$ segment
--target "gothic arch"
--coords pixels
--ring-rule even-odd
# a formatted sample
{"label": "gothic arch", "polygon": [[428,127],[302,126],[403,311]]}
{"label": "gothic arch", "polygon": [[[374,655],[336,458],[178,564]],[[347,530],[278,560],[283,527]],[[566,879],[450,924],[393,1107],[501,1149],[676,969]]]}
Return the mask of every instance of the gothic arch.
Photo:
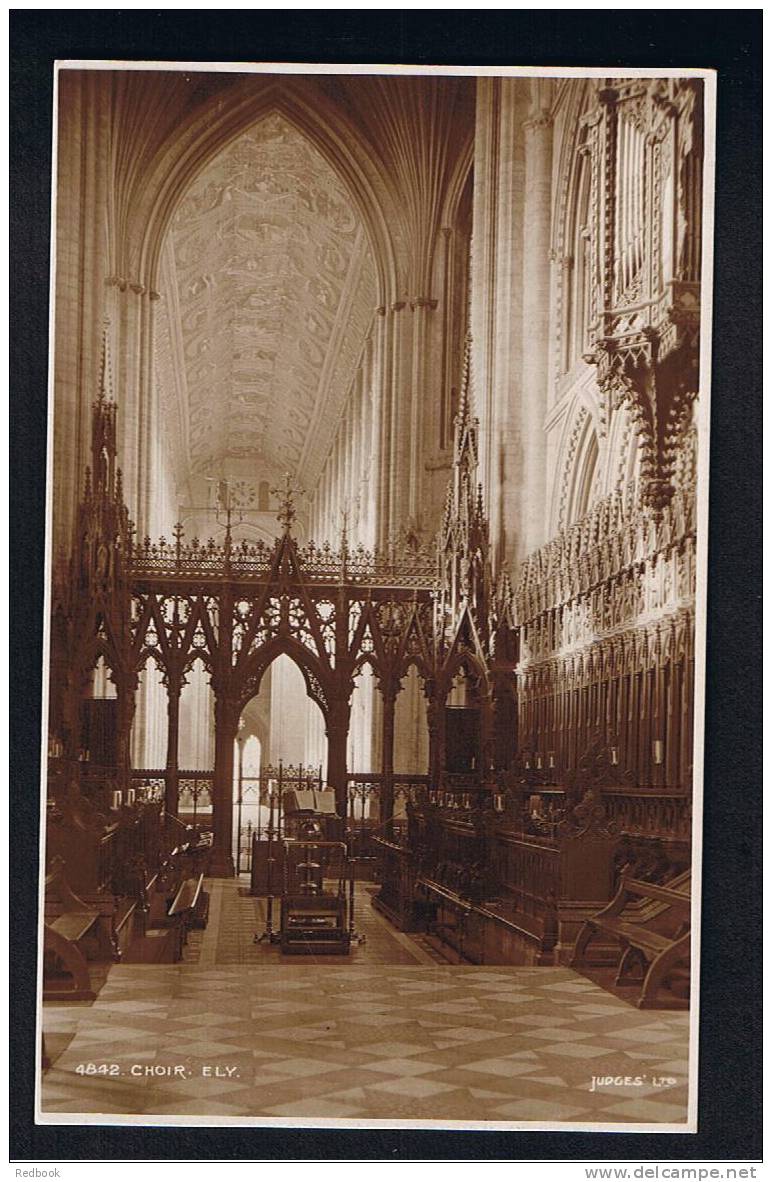
{"label": "gothic arch", "polygon": [[233,85],[228,92],[214,95],[179,127],[172,128],[158,146],[142,175],[126,188],[125,200],[132,213],[124,219],[125,241],[117,246],[118,269],[139,276],[144,288],[156,288],[162,248],[173,212],[199,172],[236,137],[275,110],[312,143],[342,179],[364,223],[369,238],[384,302],[395,297],[397,269],[394,244],[388,222],[399,215],[393,210],[386,211],[375,186],[379,180],[388,192],[377,158],[369,150],[360,131],[331,100],[320,101],[322,96],[298,80],[266,78],[259,87],[260,75],[253,75]]}
{"label": "gothic arch", "polygon": [[609,492],[622,490],[628,484],[637,478],[640,467],[640,455],[639,438],[628,405],[622,402],[612,413],[608,434],[607,456],[604,491]]}
{"label": "gothic arch", "polygon": [[579,489],[588,460],[587,451],[591,450],[593,436],[598,450],[597,471],[601,472],[605,452],[603,432],[600,428],[597,401],[593,396],[594,386],[592,390],[580,388],[566,414],[562,436],[559,444],[555,484],[552,503],[552,533],[565,529],[575,519]]}
{"label": "gothic arch", "polygon": [[582,146],[586,133],[586,116],[594,94],[594,83],[590,80],[572,80],[566,83],[560,99],[562,109],[560,145],[556,149],[557,170],[552,224],[553,228],[552,255],[559,263],[555,295],[557,331],[554,348],[556,372],[561,375],[570,371],[582,355],[575,347],[578,333],[580,340],[584,330],[575,323],[578,312],[588,317],[589,307],[578,307],[577,279],[583,266],[582,259],[576,258],[581,230],[579,223],[585,205],[592,214],[592,180],[589,160],[584,159]]}
{"label": "gothic arch", "polygon": [[317,658],[305,647],[290,637],[275,637],[249,657],[235,691],[240,713],[248,701],[259,693],[262,679],[267,669],[279,655],[287,655],[300,670],[304,679],[308,695],[320,709],[327,723],[329,718],[331,701],[334,695],[329,676]]}
{"label": "gothic arch", "polygon": [[133,671],[139,676],[146,668],[148,661],[152,660],[162,674],[165,680],[168,676],[167,662],[163,652],[160,647],[144,645],[140,651]]}
{"label": "gothic arch", "polygon": [[571,525],[580,520],[588,513],[598,495],[601,471],[601,456],[598,435],[591,418],[587,418],[579,443],[572,473],[569,474],[569,495],[567,507],[567,524]]}
{"label": "gothic arch", "polygon": [[427,692],[427,687],[432,680],[434,675],[432,670],[424,659],[417,654],[409,654],[399,668],[399,677],[402,681],[409,673],[411,668],[414,668],[418,677],[421,681],[424,694]]}
{"label": "gothic arch", "polygon": [[474,140],[470,138],[461,152],[449,181],[440,219],[440,225],[449,227],[454,225],[458,216],[459,208],[464,197],[467,184],[473,171],[474,155]]}
{"label": "gothic arch", "polygon": [[211,676],[213,669],[213,662],[206,650],[193,648],[189,651],[184,662],[182,669],[182,674],[183,684],[186,682],[188,674],[192,672],[197,662],[200,662],[203,671]]}
{"label": "gothic arch", "polygon": [[449,656],[439,673],[438,679],[441,689],[441,695],[443,699],[449,694],[454,679],[462,672],[473,679],[480,697],[486,696],[490,689],[490,678],[486,663],[466,645],[460,645],[455,648]]}
{"label": "gothic arch", "polygon": [[382,663],[379,659],[376,651],[368,651],[359,654],[355,659],[352,671],[352,678],[356,678],[363,671],[366,666],[369,666],[372,673],[378,682],[383,678],[384,674]]}

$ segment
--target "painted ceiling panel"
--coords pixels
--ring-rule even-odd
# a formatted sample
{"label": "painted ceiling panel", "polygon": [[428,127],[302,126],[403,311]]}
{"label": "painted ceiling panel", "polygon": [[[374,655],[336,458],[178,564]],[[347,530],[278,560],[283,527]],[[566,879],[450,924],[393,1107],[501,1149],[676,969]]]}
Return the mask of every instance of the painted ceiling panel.
{"label": "painted ceiling panel", "polygon": [[188,437],[192,472],[224,472],[229,459],[254,459],[256,468],[286,469],[313,487],[351,381],[375,301],[375,272],[361,222],[340,179],[308,139],[276,112],[232,142],[205,167],[178,208],[170,231],[176,272],[188,405]]}

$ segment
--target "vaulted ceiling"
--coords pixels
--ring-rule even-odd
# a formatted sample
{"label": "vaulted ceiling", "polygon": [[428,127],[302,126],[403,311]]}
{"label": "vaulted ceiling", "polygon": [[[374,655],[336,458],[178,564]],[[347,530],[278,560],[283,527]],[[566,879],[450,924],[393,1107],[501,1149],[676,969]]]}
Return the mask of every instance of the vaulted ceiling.
{"label": "vaulted ceiling", "polygon": [[167,284],[165,320],[158,333],[157,370],[166,396],[178,405],[179,438],[189,478],[248,473],[256,478],[289,471],[310,491],[319,476],[348,392],[376,301],[375,271],[365,230],[341,180],[318,151],[290,121],[275,111],[235,139],[202,169],[178,207],[171,226],[164,267]]}

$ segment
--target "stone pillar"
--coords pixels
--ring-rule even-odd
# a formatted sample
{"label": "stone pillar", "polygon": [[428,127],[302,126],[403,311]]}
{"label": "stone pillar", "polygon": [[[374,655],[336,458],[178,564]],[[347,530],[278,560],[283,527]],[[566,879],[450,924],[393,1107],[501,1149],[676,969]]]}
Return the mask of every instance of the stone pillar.
{"label": "stone pillar", "polygon": [[[550,291],[550,236],[553,124],[548,110],[537,109],[525,125],[525,195],[523,251],[523,335],[526,346],[523,355],[523,431],[527,444],[524,453],[525,494],[523,508],[523,530],[527,552],[533,551],[546,540],[546,437],[544,425],[548,402],[547,389],[549,365]],[[534,79],[534,103],[540,101],[541,96]]]}
{"label": "stone pillar", "polygon": [[434,445],[438,452],[444,452],[452,445],[453,430],[452,387],[458,388],[459,375],[456,370],[457,333],[465,335],[455,316],[458,294],[455,288],[455,244],[453,231],[449,225],[441,228],[442,245],[441,313],[442,317],[441,340],[441,379],[439,424],[435,427]]}
{"label": "stone pillar", "polygon": [[361,358],[356,377],[354,388],[354,402],[351,416],[352,420],[350,469],[350,495],[352,518],[351,540],[354,545],[361,541],[361,515],[362,511],[361,488],[362,446],[364,390],[364,377],[363,358]]}
{"label": "stone pillar", "polygon": [[152,451],[157,434],[163,429],[154,395],[153,366],[154,336],[154,314],[158,293],[147,289],[143,283],[120,277],[111,281],[114,291],[117,324],[114,335],[116,346],[114,362],[116,393],[119,401],[118,424],[118,451],[123,469],[125,498],[140,538],[150,532],[154,477]]}
{"label": "stone pillar", "polygon": [[514,570],[524,555],[521,536],[523,442],[525,438],[521,404],[521,367],[523,354],[534,347],[529,338],[523,338],[522,302],[524,233],[523,224],[523,120],[527,110],[527,91],[520,79],[479,79],[477,95],[472,248],[470,266],[472,352],[474,411],[480,421],[480,479],[486,492],[494,559],[506,559]]}
{"label": "stone pillar", "polygon": [[372,331],[365,340],[362,442],[362,458],[360,488],[362,512],[361,542],[367,548],[373,547],[376,540],[374,534],[376,514],[374,499],[377,489],[377,451],[374,446],[373,435],[374,413],[373,367],[374,341]]}
{"label": "stone pillar", "polygon": [[110,129],[113,117],[112,78],[99,71],[63,71],[59,76],[57,192],[56,218],[57,258],[56,273],[53,442],[56,470],[52,491],[52,553],[55,560],[68,560],[73,544],[73,529],[90,449],[91,405],[98,392],[102,350],[102,336],[106,314],[111,311],[105,280],[111,274],[109,212],[113,207]]}
{"label": "stone pillar", "polygon": [[330,469],[330,509],[328,521],[328,532],[331,540],[335,540],[337,536],[339,505],[339,474],[340,470],[339,459],[339,431],[335,436],[331,454]]}
{"label": "stone pillar", "polygon": [[[437,301],[429,296],[419,296],[410,302],[413,313],[412,336],[412,362],[409,452],[409,497],[407,509],[410,520],[417,526],[422,523],[422,519],[425,515],[423,508],[423,471],[427,446],[422,421],[428,386],[427,355],[430,345],[430,314],[437,306]],[[429,440],[428,450],[434,450],[434,440]]]}
{"label": "stone pillar", "polygon": [[410,323],[405,301],[396,301],[391,307],[392,398],[391,413],[390,466],[388,473],[389,507],[389,532],[392,537],[406,524],[409,517],[411,454],[412,399],[411,384]]}
{"label": "stone pillar", "polygon": [[496,253],[498,233],[501,92],[505,80],[493,78],[479,78],[477,84],[474,171],[472,272],[471,279],[471,328],[474,344],[474,381],[475,401],[474,412],[480,421],[480,478],[485,488],[491,491],[496,474],[492,454],[494,440],[492,419],[494,388],[495,329],[494,316],[496,289]]}
{"label": "stone pillar", "polygon": [[323,541],[327,539],[329,531],[329,499],[330,471],[330,458],[329,454],[322,474],[321,483],[321,497],[319,527],[319,535],[318,540]]}
{"label": "stone pillar", "polygon": [[387,542],[390,528],[389,505],[389,470],[391,450],[391,416],[392,394],[390,377],[391,371],[391,359],[388,347],[389,318],[386,306],[382,305],[376,309],[373,387],[373,412],[371,446],[373,461],[373,478],[371,491],[374,501],[375,525],[375,545],[383,549]]}
{"label": "stone pillar", "polygon": [[342,513],[345,507],[346,476],[345,469],[345,451],[344,447],[345,427],[345,422],[341,421],[339,425],[335,450],[335,511],[333,525],[333,537],[337,543],[342,523]]}

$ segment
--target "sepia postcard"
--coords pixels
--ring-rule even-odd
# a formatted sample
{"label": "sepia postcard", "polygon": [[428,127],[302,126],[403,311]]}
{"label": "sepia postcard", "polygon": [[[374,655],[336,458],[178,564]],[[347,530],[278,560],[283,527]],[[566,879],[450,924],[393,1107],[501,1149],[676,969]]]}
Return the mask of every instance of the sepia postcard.
{"label": "sepia postcard", "polygon": [[55,82],[46,621],[39,952],[37,1123],[696,1132],[715,80],[712,70],[361,66],[80,60],[58,62]]}

